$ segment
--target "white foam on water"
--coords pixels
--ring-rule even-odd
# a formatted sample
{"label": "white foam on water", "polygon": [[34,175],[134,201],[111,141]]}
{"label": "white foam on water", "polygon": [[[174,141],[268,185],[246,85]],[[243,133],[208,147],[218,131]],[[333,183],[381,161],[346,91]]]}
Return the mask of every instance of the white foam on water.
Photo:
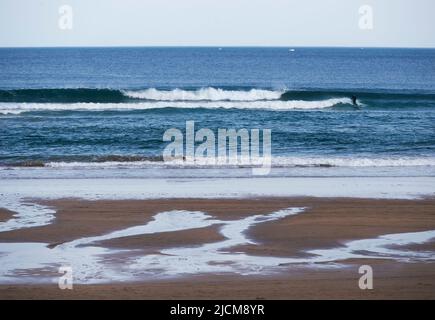
{"label": "white foam on water", "polygon": [[341,260],[358,258],[389,259],[404,261],[435,260],[435,252],[415,252],[411,250],[400,250],[400,246],[425,243],[435,238],[435,229],[429,231],[415,232],[409,233],[387,234],[374,239],[366,239],[350,241],[342,247],[338,248],[318,250],[312,250],[308,252],[317,256],[314,260],[316,262],[325,262],[335,260]]}
{"label": "white foam on water", "polygon": [[0,114],[19,114],[23,112],[50,111],[117,111],[140,110],[145,110],[167,108],[194,109],[200,108],[209,109],[257,109],[281,111],[292,110],[304,110],[329,108],[339,104],[351,104],[350,98],[333,98],[329,99],[316,101],[294,100],[285,101],[275,100],[239,101],[158,101],[131,103],[0,103]]}
{"label": "white foam on water", "polygon": [[[423,157],[401,156],[379,157],[292,157],[278,156],[272,158],[272,165],[278,167],[307,166],[321,166],[344,167],[392,167],[425,166],[435,166],[435,157]],[[435,172],[434,168],[431,169]]]}
{"label": "white foam on water", "polygon": [[56,282],[62,274],[57,274],[60,266],[67,266],[73,268],[73,273],[74,281],[78,283],[96,283],[101,282],[103,278],[107,281],[110,279],[119,280],[123,279],[102,263],[105,255],[112,255],[122,251],[111,250],[100,247],[83,247],[78,248],[74,247],[58,247],[51,249],[47,247],[48,243],[0,243],[0,283],[39,283]]}
{"label": "white foam on water", "polygon": [[248,91],[232,90],[227,90],[209,87],[207,88],[202,88],[194,91],[190,90],[175,89],[171,90],[159,90],[154,88],[138,91],[123,91],[124,94],[129,97],[143,99],[161,101],[181,101],[185,100],[190,101],[200,101],[204,100],[213,101],[245,101],[268,100],[275,100],[280,98],[285,91],[278,91],[258,89],[252,89]]}
{"label": "white foam on water", "polygon": [[55,210],[45,206],[33,203],[29,201],[23,200],[18,196],[10,195],[8,197],[4,195],[0,195],[0,208],[3,208],[13,212],[13,217],[4,222],[0,222],[0,232],[15,230],[25,228],[35,227],[50,224],[54,218]]}
{"label": "white foam on water", "polygon": [[[278,167],[282,168],[289,167],[318,167],[322,166],[341,167],[406,167],[431,166],[435,167],[435,157],[362,157],[296,157],[276,156],[272,158],[272,167]],[[251,167],[255,167],[256,163],[250,159],[239,159],[238,163],[232,164],[217,157],[215,161],[219,164],[211,165],[209,158],[197,158],[193,164],[180,159],[176,159],[168,161],[152,161],[148,160],[132,161],[115,161],[93,162],[79,162],[75,161],[69,162],[62,161],[56,162],[47,162],[44,167],[55,168],[145,168],[152,167],[159,168],[180,168],[211,167],[236,167],[241,165]],[[432,169],[435,174],[435,168]]]}

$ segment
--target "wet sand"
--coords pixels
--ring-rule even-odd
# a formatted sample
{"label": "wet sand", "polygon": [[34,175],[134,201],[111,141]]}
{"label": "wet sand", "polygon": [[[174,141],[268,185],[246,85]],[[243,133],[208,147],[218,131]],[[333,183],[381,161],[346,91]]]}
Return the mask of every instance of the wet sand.
{"label": "wet sand", "polygon": [[[351,240],[372,238],[386,234],[435,230],[435,199],[415,200],[384,200],[337,198],[269,198],[265,199],[221,199],[217,200],[197,199],[87,201],[72,199],[37,202],[57,209],[56,218],[51,225],[4,232],[0,233],[0,242],[45,242],[53,246],[82,237],[94,236],[149,222],[154,214],[169,210],[203,211],[221,220],[235,220],[255,214],[264,214],[290,207],[307,207],[306,211],[300,214],[251,226],[246,235],[256,243],[237,247],[231,250],[261,256],[305,256],[305,250],[338,247]],[[293,265],[280,274],[261,276],[222,275],[212,274],[185,277],[173,280],[150,281],[130,283],[115,283],[96,285],[75,285],[73,290],[60,290],[54,285],[0,285],[0,298],[9,299],[80,298],[93,299],[128,298],[163,299],[167,298],[206,299],[214,298],[237,299],[243,298],[257,299],[324,298],[328,299],[353,298],[381,298],[390,299],[412,298],[435,299],[435,262],[424,262],[406,263],[387,260],[360,259],[341,262],[343,266],[335,269],[313,268]],[[222,240],[218,224],[209,227],[163,233],[139,235],[100,241],[99,245],[110,248],[139,248],[149,252],[157,252],[163,248],[209,243]],[[374,290],[360,290],[358,286],[358,267],[362,264],[371,264],[374,270]],[[435,252],[435,241],[422,244],[409,245],[408,249]]]}
{"label": "wet sand", "polygon": [[381,261],[364,260],[360,263],[369,264],[373,267],[374,277],[372,290],[361,290],[358,286],[359,277],[358,270],[359,264],[349,264],[347,268],[327,270],[317,269],[296,269],[287,274],[279,276],[257,277],[225,276],[214,275],[200,276],[177,280],[155,282],[90,285],[74,285],[73,290],[61,290],[55,285],[0,285],[0,298],[5,299],[152,299],[308,299],[435,299],[435,263],[420,264],[400,263]]}
{"label": "wet sand", "polygon": [[12,217],[14,213],[8,210],[1,208],[0,209],[0,222],[4,222],[11,218],[12,218]]}

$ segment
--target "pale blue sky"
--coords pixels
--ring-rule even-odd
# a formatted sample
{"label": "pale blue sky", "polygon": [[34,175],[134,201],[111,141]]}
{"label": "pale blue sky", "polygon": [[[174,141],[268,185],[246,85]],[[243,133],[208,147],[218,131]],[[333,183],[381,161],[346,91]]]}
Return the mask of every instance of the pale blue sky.
{"label": "pale blue sky", "polygon": [[[435,47],[435,0],[429,0],[170,0],[0,0],[0,46],[187,46],[340,46]],[[366,4],[373,7],[374,30],[361,30],[358,26],[360,16],[358,12],[359,7]],[[59,7],[66,4],[73,8],[73,30],[63,30],[58,27]]]}

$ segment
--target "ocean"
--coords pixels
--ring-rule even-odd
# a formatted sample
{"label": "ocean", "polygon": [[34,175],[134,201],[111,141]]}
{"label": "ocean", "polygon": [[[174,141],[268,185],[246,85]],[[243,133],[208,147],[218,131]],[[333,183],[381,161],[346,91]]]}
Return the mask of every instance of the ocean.
{"label": "ocean", "polygon": [[[224,168],[179,163],[168,166],[162,162],[162,153],[167,143],[162,138],[165,131],[170,128],[185,130],[186,121],[194,121],[197,128],[208,128],[216,132],[218,128],[237,129],[270,129],[272,133],[273,176],[435,176],[435,49],[339,48],[148,48],[125,47],[117,48],[0,48],[0,178],[41,177],[112,177],[245,176],[252,172],[244,166]],[[358,106],[353,105],[351,96],[356,96]]]}

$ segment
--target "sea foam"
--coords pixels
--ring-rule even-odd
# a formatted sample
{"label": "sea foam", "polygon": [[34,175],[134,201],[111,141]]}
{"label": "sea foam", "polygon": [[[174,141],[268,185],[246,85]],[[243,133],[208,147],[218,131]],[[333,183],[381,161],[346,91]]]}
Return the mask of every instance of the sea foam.
{"label": "sea foam", "polygon": [[60,111],[120,111],[145,110],[169,108],[188,109],[234,109],[257,110],[272,110],[276,111],[301,110],[319,109],[330,108],[340,104],[351,104],[350,98],[334,98],[317,101],[291,100],[293,101],[268,100],[246,101],[161,101],[149,102],[127,103],[75,103],[69,104],[65,103],[4,103],[0,104],[0,114],[19,114],[25,112]]}
{"label": "sea foam", "polygon": [[153,88],[137,91],[124,91],[123,93],[129,97],[143,99],[161,101],[237,101],[247,101],[270,100],[278,100],[285,91],[278,91],[258,89],[252,89],[248,91],[236,90],[226,90],[218,88],[207,87],[192,91],[193,90],[172,89],[174,90],[160,90]]}

